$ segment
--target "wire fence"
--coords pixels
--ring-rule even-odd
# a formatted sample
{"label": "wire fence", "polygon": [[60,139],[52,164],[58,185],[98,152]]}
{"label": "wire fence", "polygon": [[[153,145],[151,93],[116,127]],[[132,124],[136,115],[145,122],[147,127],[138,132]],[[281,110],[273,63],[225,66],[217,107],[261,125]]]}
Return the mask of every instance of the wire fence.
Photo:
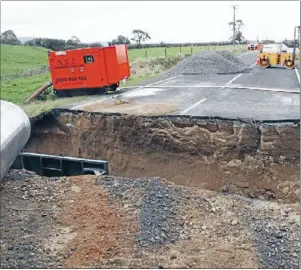
{"label": "wire fence", "polygon": [[199,51],[222,51],[220,50],[236,51],[240,52],[246,49],[246,45],[225,45],[223,46],[196,46],[174,47],[161,47],[149,48],[133,49],[129,49],[129,57],[131,61],[139,59],[158,58],[156,57],[164,58],[173,57],[182,55],[184,56],[191,55],[196,52]]}

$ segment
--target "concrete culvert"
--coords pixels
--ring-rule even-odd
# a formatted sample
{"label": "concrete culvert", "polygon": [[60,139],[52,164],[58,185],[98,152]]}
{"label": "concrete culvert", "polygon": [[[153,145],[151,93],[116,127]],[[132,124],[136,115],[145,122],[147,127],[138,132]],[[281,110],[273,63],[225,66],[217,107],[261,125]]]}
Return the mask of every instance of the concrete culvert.
{"label": "concrete culvert", "polygon": [[290,121],[249,123],[237,120],[175,116],[148,117],[82,112],[73,112],[61,110],[57,110],[43,116],[33,124],[32,136],[26,147],[26,151],[40,153],[70,156],[94,159],[108,159],[111,175],[130,177],[158,176],[180,185],[230,193],[237,192],[246,196],[257,198],[276,199],[293,202],[299,201],[299,183],[300,131],[299,121]]}

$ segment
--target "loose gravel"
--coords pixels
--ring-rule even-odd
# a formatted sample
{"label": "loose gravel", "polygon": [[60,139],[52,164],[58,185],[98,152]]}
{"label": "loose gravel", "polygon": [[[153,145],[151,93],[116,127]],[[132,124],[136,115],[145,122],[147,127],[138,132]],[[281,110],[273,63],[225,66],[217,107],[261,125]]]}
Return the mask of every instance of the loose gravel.
{"label": "loose gravel", "polygon": [[1,185],[1,217],[0,228],[2,233],[0,241],[1,251],[1,268],[62,267],[66,264],[72,268],[90,267],[103,268],[146,268],[281,268],[299,268],[300,238],[300,208],[295,204],[286,205],[262,200],[256,200],[233,194],[223,194],[204,190],[178,186],[158,177],[128,178],[109,176],[86,176],[71,178],[50,178],[40,177],[24,171],[9,171]]}
{"label": "loose gravel", "polygon": [[293,228],[293,226],[290,227],[284,224],[273,224],[268,220],[268,217],[260,217],[254,216],[249,219],[250,221],[250,227],[254,233],[254,243],[260,256],[259,255],[260,268],[277,268],[300,269],[300,247],[298,247],[298,243],[300,243],[300,237]]}
{"label": "loose gravel", "polygon": [[233,74],[247,72],[251,69],[248,66],[232,53],[228,51],[219,51],[215,52],[201,51],[196,53],[190,57],[183,60],[169,70],[165,74],[166,76],[185,75],[191,75],[224,74]]}
{"label": "loose gravel", "polygon": [[97,183],[104,187],[107,192],[111,195],[111,200],[116,202],[116,199],[122,199],[124,204],[124,208],[140,209],[139,214],[140,233],[137,237],[138,243],[143,247],[150,247],[159,245],[172,243],[178,240],[180,236],[180,231],[176,229],[178,224],[175,222],[177,214],[177,204],[180,198],[184,196],[184,194],[180,187],[166,185],[163,179],[155,178],[127,179],[107,176]]}

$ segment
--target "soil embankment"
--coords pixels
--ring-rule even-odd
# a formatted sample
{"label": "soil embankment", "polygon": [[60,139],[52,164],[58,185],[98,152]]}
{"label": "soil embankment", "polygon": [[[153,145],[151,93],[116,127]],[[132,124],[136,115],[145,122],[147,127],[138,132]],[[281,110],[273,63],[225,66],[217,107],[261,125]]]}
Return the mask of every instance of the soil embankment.
{"label": "soil embankment", "polygon": [[215,191],[236,192],[252,197],[276,198],[280,200],[295,202],[299,200],[300,187],[299,180],[300,138],[300,126],[299,121],[273,122],[249,122],[226,119],[174,116],[146,117],[142,116],[80,112],[72,112],[65,110],[57,110],[43,116],[33,124],[32,136],[25,150],[32,152],[98,159],[104,159],[109,161],[111,175],[126,177],[158,176],[180,185],[206,189]]}

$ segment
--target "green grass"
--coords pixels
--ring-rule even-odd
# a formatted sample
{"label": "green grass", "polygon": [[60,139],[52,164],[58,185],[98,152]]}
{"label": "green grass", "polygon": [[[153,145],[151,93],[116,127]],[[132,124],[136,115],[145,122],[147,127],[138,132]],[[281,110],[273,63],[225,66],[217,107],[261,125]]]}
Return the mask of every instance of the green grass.
{"label": "green grass", "polygon": [[72,104],[78,102],[83,101],[89,98],[89,96],[77,96],[79,97],[65,98],[53,100],[41,101],[37,101],[33,103],[25,105],[21,105],[21,106],[25,112],[26,112],[29,117],[33,117],[37,116],[42,113],[46,112],[58,107],[68,104]]}
{"label": "green grass", "polygon": [[180,55],[184,55],[194,53],[201,50],[211,51],[224,50],[236,50],[241,51],[245,49],[245,45],[227,45],[223,46],[203,46],[181,47],[183,48],[178,47],[160,48],[134,49],[130,49],[129,52],[129,57],[130,61],[136,60],[139,59],[143,59],[161,57],[172,57]]}
{"label": "green grass", "polygon": [[1,77],[4,76],[13,75],[31,70],[39,69],[41,66],[47,66],[48,64],[47,49],[39,47],[15,46],[11,45],[7,45],[1,44]]}
{"label": "green grass", "polygon": [[[29,77],[10,79],[8,79],[1,81],[1,99],[6,100],[21,105],[30,116],[34,116],[51,109],[65,104],[77,102],[89,98],[88,96],[42,101],[36,101],[28,105],[23,105],[24,100],[44,84],[50,81],[50,74],[47,73],[42,75],[36,75]],[[48,65],[47,56],[47,49],[38,47],[17,46],[7,45],[1,45],[1,77],[19,74],[25,73]],[[160,57],[165,57],[165,48],[150,48],[146,49],[131,49],[129,52],[129,56],[130,62],[141,59],[152,59]],[[178,47],[174,47],[166,48],[166,54],[167,58],[182,55],[191,54],[191,49],[193,53],[199,50],[233,50],[234,48],[231,44],[230,46],[200,47],[182,47],[181,49]],[[121,87],[131,86],[136,85],[145,80],[160,75],[149,72],[145,74],[135,75],[133,74],[125,84],[121,84]],[[244,49],[244,45],[238,45],[234,47],[238,52]]]}
{"label": "green grass", "polygon": [[47,73],[47,74],[35,76],[24,78],[19,78],[12,80],[2,81],[1,84],[1,98],[2,100],[6,100],[17,104],[22,104],[27,97],[29,96],[44,84],[50,81],[50,74]]}

